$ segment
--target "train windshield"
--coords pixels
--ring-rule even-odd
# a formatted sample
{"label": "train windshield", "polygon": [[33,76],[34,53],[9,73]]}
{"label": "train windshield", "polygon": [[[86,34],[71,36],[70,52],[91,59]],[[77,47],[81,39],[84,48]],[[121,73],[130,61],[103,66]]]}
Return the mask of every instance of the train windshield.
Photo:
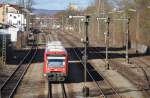
{"label": "train windshield", "polygon": [[48,59],[48,67],[64,67],[64,59]]}

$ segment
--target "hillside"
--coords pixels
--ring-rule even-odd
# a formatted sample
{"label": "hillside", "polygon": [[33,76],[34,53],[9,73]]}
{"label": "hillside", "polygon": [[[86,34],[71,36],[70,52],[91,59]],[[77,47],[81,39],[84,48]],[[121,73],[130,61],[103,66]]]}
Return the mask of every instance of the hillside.
{"label": "hillside", "polygon": [[61,10],[52,10],[40,9],[32,9],[32,12],[37,15],[53,15],[57,13],[63,11]]}

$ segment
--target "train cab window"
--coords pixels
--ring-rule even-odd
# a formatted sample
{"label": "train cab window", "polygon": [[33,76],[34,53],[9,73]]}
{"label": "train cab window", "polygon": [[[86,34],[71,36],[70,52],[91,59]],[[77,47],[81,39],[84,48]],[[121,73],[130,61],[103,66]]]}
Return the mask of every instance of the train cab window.
{"label": "train cab window", "polygon": [[12,24],[12,20],[9,20],[9,24]]}
{"label": "train cab window", "polygon": [[15,19],[18,17],[14,16],[14,20]]}
{"label": "train cab window", "polygon": [[1,23],[0,25],[0,29],[3,29],[3,25]]}
{"label": "train cab window", "polygon": [[64,59],[48,59],[48,67],[63,67],[64,66],[63,62],[64,64]]}
{"label": "train cab window", "polygon": [[21,21],[18,21],[19,26],[21,23]]}

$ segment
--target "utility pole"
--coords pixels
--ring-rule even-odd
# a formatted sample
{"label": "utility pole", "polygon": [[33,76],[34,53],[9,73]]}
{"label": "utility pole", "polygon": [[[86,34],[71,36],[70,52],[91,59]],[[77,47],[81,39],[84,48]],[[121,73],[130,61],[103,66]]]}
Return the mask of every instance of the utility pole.
{"label": "utility pole", "polygon": [[[24,4],[24,0],[19,0],[18,3],[19,7],[20,5],[21,11],[20,9],[21,19],[21,31],[18,33],[20,33],[21,41],[21,47],[20,45],[21,49],[24,45],[24,40],[23,35],[24,35],[22,31],[23,27],[23,25],[24,21],[23,23],[24,19],[22,19],[23,17],[23,12]],[[18,14],[19,14],[19,13],[18,12]]]}
{"label": "utility pole", "polygon": [[64,22],[63,15],[61,20],[62,24],[62,33],[64,30]]}
{"label": "utility pole", "polygon": [[28,11],[26,14],[27,22],[27,26],[26,31],[29,31],[30,26],[29,28],[30,22],[30,20],[29,16],[30,18]]}
{"label": "utility pole", "polygon": [[20,11],[21,15],[21,30],[22,32],[24,21],[24,15],[23,11],[24,5],[24,0],[20,0],[20,4],[21,12]]}
{"label": "utility pole", "polygon": [[32,5],[32,0],[27,0],[26,5],[26,9],[28,9],[27,13],[26,17],[27,15],[27,31],[29,31],[30,27],[30,13]]}
{"label": "utility pole", "polygon": [[5,5],[6,7],[6,3],[7,2],[3,1],[3,23],[5,23],[5,17],[6,13],[5,12],[6,10]]}

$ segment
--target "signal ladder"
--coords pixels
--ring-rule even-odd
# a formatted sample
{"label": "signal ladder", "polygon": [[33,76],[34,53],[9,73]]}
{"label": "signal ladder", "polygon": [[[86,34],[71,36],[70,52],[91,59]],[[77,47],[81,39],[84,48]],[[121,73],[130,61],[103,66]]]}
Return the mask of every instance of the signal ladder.
{"label": "signal ladder", "polygon": [[6,59],[6,35],[4,33],[2,40],[2,64],[5,65]]}

